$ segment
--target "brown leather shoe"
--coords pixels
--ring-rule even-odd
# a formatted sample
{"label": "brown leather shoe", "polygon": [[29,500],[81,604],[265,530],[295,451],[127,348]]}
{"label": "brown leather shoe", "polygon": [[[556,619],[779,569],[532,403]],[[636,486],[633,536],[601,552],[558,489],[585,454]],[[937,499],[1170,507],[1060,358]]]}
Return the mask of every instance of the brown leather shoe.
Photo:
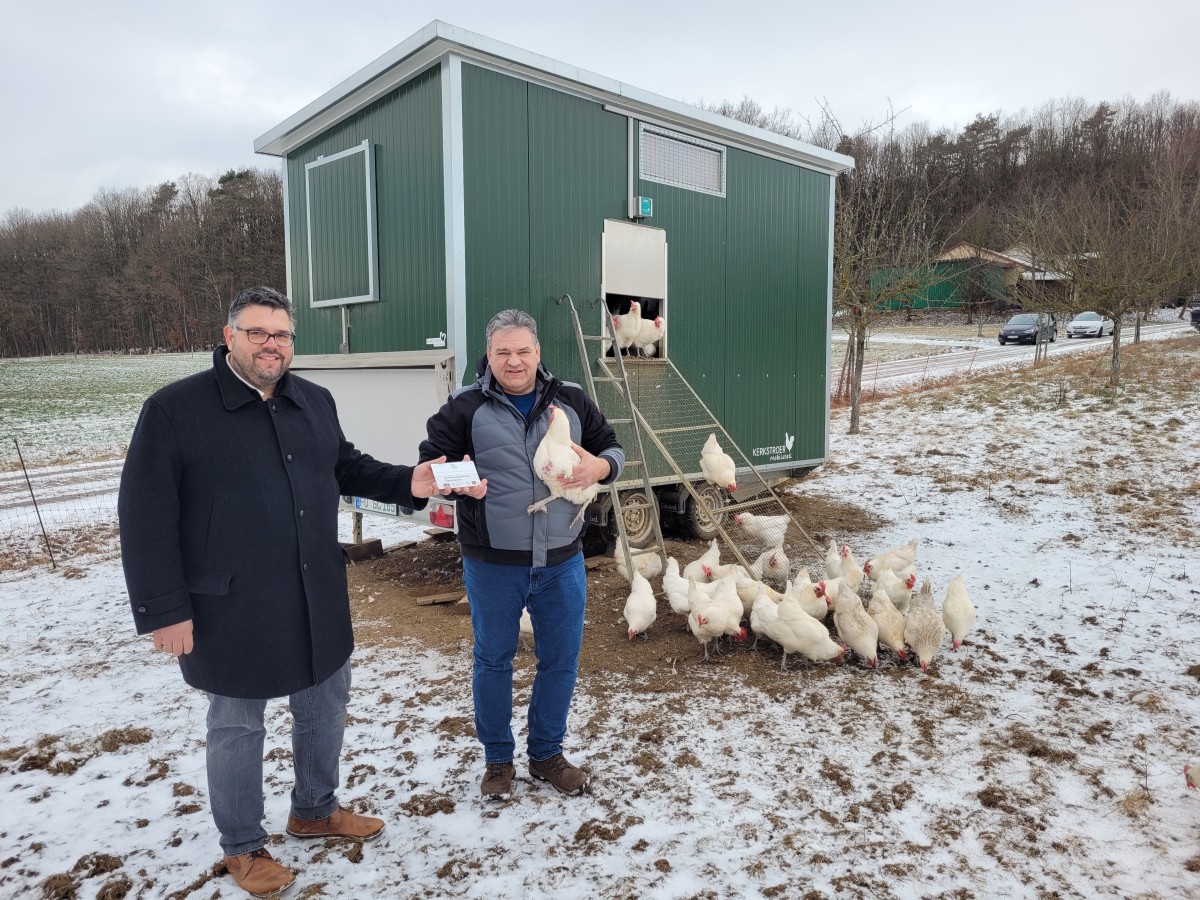
{"label": "brown leather shoe", "polygon": [[289,835],[299,838],[346,837],[364,841],[373,840],[384,831],[385,825],[382,819],[358,815],[340,807],[329,816],[316,820],[308,820],[299,818],[293,814],[289,814],[286,830]]}
{"label": "brown leather shoe", "polygon": [[513,779],[515,775],[515,768],[511,762],[487,763],[485,773],[481,781],[481,795],[485,801],[500,803],[507,801],[511,797]]}
{"label": "brown leather shoe", "polygon": [[584,772],[567,761],[563,755],[559,753],[543,761],[529,760],[529,772],[536,779],[549,782],[559,792],[568,795],[577,795],[583,793],[588,784],[588,779]]}
{"label": "brown leather shoe", "polygon": [[274,860],[265,847],[253,851],[235,856],[224,856],[224,863],[228,872],[239,886],[254,898],[271,898],[278,897],[296,881],[292,872]]}

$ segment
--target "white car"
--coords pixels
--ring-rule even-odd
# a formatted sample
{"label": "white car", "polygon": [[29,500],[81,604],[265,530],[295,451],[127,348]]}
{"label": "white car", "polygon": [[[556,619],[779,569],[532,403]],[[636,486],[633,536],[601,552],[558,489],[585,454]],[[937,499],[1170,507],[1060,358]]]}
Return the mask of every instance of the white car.
{"label": "white car", "polygon": [[1082,337],[1102,337],[1112,334],[1115,328],[1114,321],[1095,312],[1088,312],[1079,313],[1069,324],[1067,328],[1067,338]]}

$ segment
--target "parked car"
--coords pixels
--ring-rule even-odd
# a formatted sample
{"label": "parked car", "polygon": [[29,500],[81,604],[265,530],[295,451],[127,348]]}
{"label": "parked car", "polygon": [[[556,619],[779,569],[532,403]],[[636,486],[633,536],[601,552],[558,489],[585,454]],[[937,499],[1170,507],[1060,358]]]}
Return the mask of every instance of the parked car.
{"label": "parked car", "polygon": [[1115,328],[1114,321],[1095,312],[1088,311],[1079,314],[1068,324],[1067,333],[1067,338],[1082,337],[1101,337],[1112,334]]}
{"label": "parked car", "polygon": [[[1031,313],[1021,313],[1011,317],[999,333],[998,338],[999,344],[1004,345],[1010,342],[1015,343],[1035,343],[1039,338],[1039,315]],[[1052,314],[1043,313],[1040,317],[1041,321],[1040,339],[1055,343],[1057,336],[1057,326],[1055,318]]]}

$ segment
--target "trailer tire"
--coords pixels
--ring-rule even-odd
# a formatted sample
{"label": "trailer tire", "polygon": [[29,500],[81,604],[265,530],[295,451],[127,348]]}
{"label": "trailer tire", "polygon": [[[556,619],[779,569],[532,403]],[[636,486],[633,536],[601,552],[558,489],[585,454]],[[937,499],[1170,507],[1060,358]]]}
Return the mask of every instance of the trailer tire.
{"label": "trailer tire", "polygon": [[[687,499],[687,509],[681,517],[686,528],[692,537],[707,541],[715,538],[720,534],[717,525],[697,503],[690,493]],[[726,505],[729,497],[726,491],[714,485],[704,482],[694,486],[695,491],[703,498],[706,505],[714,510]],[[717,513],[717,519],[722,526],[726,524],[727,514]]]}
{"label": "trailer tire", "polygon": [[[655,528],[654,524],[655,504],[647,500],[645,493],[639,490],[620,491],[620,502],[626,534],[631,548],[646,548],[655,542]],[[620,534],[614,518],[609,523],[615,541]]]}

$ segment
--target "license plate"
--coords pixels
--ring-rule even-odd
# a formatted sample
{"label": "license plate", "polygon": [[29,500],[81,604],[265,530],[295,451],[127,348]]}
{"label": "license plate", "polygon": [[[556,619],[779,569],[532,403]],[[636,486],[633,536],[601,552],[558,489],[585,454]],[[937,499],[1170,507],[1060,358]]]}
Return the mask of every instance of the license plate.
{"label": "license plate", "polygon": [[398,509],[396,504],[391,504],[383,503],[366,498],[354,497],[354,506],[358,509],[395,516],[398,515]]}

